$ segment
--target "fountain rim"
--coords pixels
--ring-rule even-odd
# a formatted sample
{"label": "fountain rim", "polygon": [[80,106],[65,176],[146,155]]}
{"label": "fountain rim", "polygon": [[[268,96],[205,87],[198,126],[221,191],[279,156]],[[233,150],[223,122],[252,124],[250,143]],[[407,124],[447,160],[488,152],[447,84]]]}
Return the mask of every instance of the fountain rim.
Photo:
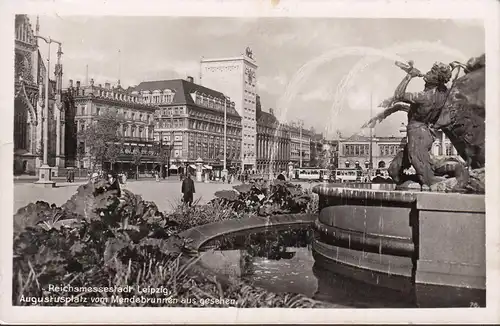
{"label": "fountain rim", "polygon": [[[198,252],[203,245],[212,240],[225,235],[248,231],[261,231],[267,228],[271,228],[276,229],[294,227],[298,228],[311,226],[317,218],[318,214],[308,213],[299,213],[297,214],[286,214],[274,215],[266,217],[260,216],[254,216],[249,218],[237,219],[233,219],[210,223],[194,227],[180,233],[179,237],[193,240],[189,244]],[[168,243],[169,250],[174,250],[175,243]]]}
{"label": "fountain rim", "polygon": [[475,207],[483,206],[482,210],[484,211],[485,201],[485,194],[469,194],[446,192],[418,191],[419,190],[395,190],[373,189],[350,187],[348,185],[330,184],[321,184],[313,187],[312,192],[313,192],[320,196],[333,197],[340,197],[344,199],[376,200],[396,202],[409,203],[428,201],[432,199],[450,201],[465,202],[469,204],[473,203]]}

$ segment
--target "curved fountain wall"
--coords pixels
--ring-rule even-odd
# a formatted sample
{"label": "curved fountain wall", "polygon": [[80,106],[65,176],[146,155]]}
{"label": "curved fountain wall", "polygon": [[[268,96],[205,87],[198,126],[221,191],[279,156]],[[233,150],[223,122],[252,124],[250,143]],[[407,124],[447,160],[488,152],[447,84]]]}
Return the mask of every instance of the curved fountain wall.
{"label": "curved fountain wall", "polygon": [[485,195],[468,195],[464,194],[399,191],[392,190],[393,185],[347,185],[324,184],[313,187],[313,191],[319,195],[320,214],[314,224],[315,239],[313,243],[313,253],[316,263],[327,269],[339,272],[339,264],[343,270],[367,271],[378,284],[378,275],[383,274],[392,276],[388,286],[399,287],[408,282],[419,284],[430,284],[481,289],[485,289]]}

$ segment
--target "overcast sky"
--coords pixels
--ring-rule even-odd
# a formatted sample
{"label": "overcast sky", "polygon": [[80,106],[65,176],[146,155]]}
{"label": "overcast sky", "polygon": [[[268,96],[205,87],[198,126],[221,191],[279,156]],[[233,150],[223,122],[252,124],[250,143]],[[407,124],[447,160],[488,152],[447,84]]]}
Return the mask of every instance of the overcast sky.
{"label": "overcast sky", "polygon": [[[110,17],[40,16],[40,34],[63,42],[64,81],[66,86],[69,79],[85,81],[86,64],[89,68],[89,78],[94,78],[96,84],[108,82],[115,84],[119,74],[119,62],[121,62],[120,77],[122,86],[127,87],[148,80],[194,77],[196,83],[199,79],[199,62],[201,57],[210,58],[238,56],[250,45],[259,67],[257,73],[258,87],[263,109],[274,108],[278,116],[288,121],[304,120],[306,126],[312,126],[318,131],[339,130],[346,136],[356,132],[370,114],[370,96],[374,106],[391,94],[405,74],[394,65],[396,54],[405,59],[414,59],[416,67],[425,72],[436,61],[450,62],[454,60],[465,61],[470,57],[482,54],[485,50],[484,30],[481,22],[466,20],[379,19],[305,18],[286,18]],[[399,126],[406,118],[400,112],[376,128],[376,135],[399,135]],[[343,100],[339,102],[338,87],[343,79],[362,58],[373,61],[365,68],[352,75],[350,87],[344,87]],[[365,47],[384,50],[382,57],[365,57],[377,50],[366,50]],[[422,86],[421,80],[410,83],[409,90],[419,90]],[[41,45],[42,56],[46,56],[46,47]],[[398,53],[386,50],[395,46]],[[30,16],[34,26],[36,17]],[[289,97],[284,98],[288,86]],[[55,45],[52,52],[53,59],[56,51]]]}

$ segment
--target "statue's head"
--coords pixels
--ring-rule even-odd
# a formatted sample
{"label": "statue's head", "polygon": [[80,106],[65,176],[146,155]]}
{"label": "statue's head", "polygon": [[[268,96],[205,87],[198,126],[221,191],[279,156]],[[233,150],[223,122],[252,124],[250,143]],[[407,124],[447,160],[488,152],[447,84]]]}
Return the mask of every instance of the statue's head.
{"label": "statue's head", "polygon": [[439,86],[444,85],[451,79],[452,74],[451,67],[447,64],[439,62],[435,62],[430,71],[425,74],[423,78],[426,84]]}

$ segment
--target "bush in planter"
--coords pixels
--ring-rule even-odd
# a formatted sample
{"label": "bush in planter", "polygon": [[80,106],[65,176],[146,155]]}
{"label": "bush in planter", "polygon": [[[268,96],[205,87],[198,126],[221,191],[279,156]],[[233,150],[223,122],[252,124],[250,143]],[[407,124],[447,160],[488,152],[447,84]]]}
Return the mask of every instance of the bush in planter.
{"label": "bush in planter", "polygon": [[300,185],[296,185],[283,181],[275,180],[267,187],[259,183],[238,185],[233,187],[234,190],[227,190],[219,191],[215,193],[216,198],[209,203],[213,204],[218,202],[231,206],[235,211],[253,212],[263,216],[278,214],[295,213],[303,213],[308,211],[308,206],[311,200],[311,195],[304,191]]}

